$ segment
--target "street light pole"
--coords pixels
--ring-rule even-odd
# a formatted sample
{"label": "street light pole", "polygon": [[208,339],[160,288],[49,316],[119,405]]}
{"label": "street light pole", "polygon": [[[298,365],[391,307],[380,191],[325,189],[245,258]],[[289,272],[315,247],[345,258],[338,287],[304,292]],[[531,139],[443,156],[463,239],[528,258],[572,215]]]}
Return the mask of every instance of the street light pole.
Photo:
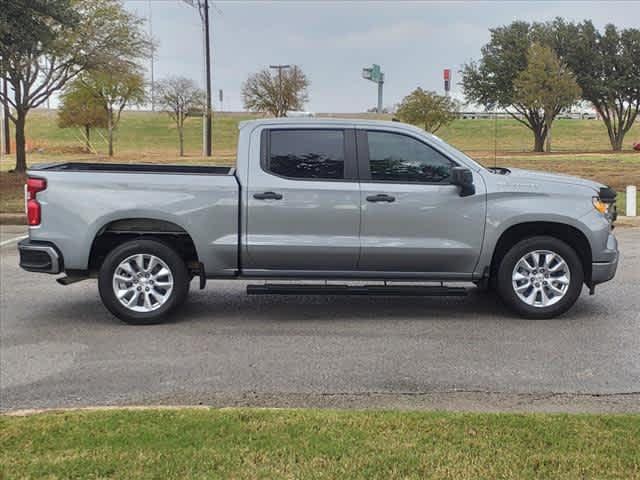
{"label": "street light pole", "polygon": [[[270,65],[270,68],[278,70],[278,90],[279,104],[278,108],[281,108],[283,104],[282,83],[282,70],[290,68],[290,65],[286,64],[285,65],[281,64],[279,65]],[[286,115],[286,112],[283,112],[283,115]]]}

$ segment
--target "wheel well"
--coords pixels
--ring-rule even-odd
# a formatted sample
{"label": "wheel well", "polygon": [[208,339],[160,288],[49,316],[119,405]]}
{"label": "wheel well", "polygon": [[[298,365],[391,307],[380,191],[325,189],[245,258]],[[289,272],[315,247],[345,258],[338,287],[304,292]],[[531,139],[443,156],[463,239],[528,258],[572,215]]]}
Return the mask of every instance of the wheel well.
{"label": "wheel well", "polygon": [[100,229],[93,241],[89,258],[89,271],[98,271],[108,253],[118,246],[128,241],[142,238],[155,240],[165,243],[176,251],[185,261],[190,269],[194,270],[198,269],[198,255],[192,238],[183,228],[171,222],[153,219],[135,218],[112,221]]}
{"label": "wheel well", "polygon": [[592,258],[592,254],[590,245],[585,235],[578,229],[569,225],[551,222],[529,222],[515,225],[509,228],[500,236],[493,254],[491,262],[490,277],[495,277],[500,261],[509,249],[518,242],[526,238],[542,235],[556,238],[565,242],[575,250],[582,262],[584,273],[585,283],[589,284],[591,280]]}

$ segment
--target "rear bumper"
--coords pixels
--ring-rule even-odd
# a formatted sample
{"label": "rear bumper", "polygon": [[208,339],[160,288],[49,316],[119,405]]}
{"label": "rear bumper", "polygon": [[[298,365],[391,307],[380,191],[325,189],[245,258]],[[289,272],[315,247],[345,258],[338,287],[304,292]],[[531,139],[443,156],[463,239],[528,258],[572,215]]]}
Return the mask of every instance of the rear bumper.
{"label": "rear bumper", "polygon": [[27,271],[53,274],[57,274],[63,271],[63,260],[62,255],[54,244],[49,242],[38,242],[25,239],[18,243],[18,249],[20,257],[19,264],[21,268]]}

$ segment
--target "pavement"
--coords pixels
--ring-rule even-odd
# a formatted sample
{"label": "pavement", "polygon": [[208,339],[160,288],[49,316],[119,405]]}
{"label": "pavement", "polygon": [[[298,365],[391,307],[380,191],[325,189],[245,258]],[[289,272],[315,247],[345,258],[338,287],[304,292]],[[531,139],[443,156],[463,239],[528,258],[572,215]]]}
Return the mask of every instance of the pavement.
{"label": "pavement", "polygon": [[1,226],[0,231],[0,410],[7,412],[28,409],[121,405],[176,405],[436,409],[483,411],[549,411],[640,412],[640,228],[616,229],[621,249],[621,262],[616,279],[598,287],[594,297],[584,293],[570,312],[558,319],[535,321],[515,317],[493,296],[472,290],[467,298],[272,296],[246,296],[246,281],[210,281],[202,292],[193,283],[189,301],[168,324],[142,327],[123,325],[101,305],[95,279],[63,287],[51,276],[20,271],[14,238],[25,234],[25,227]]}

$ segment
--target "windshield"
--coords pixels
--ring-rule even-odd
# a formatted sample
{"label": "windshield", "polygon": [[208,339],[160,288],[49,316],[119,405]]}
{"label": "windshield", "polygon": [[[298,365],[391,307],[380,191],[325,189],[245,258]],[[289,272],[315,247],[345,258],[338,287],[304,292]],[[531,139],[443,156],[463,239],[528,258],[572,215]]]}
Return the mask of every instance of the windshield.
{"label": "windshield", "polygon": [[486,170],[486,168],[461,151],[446,142],[437,136],[433,134],[425,132],[428,137],[437,143],[441,148],[454,157],[463,158],[467,162],[473,165],[479,170]]}

